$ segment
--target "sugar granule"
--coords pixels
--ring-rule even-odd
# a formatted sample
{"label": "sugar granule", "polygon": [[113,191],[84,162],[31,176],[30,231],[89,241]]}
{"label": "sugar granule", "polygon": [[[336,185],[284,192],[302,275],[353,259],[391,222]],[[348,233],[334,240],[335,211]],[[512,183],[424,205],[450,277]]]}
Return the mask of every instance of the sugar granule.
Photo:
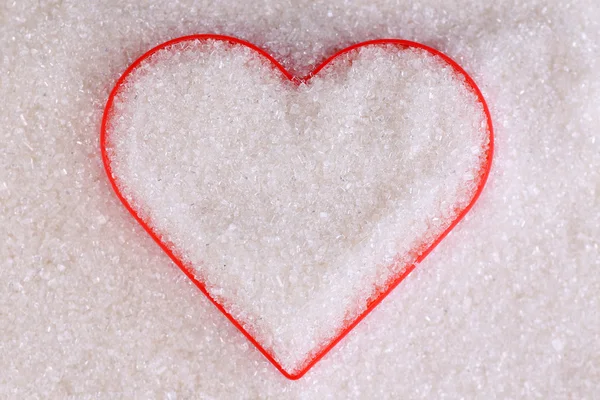
{"label": "sugar granule", "polygon": [[262,343],[288,372],[294,372],[368,306],[366,301],[405,268],[446,229],[472,198],[482,173],[489,136],[482,105],[460,75],[442,59],[423,50],[388,45],[364,47],[341,56],[298,89],[266,59],[245,46],[210,40],[185,42],[162,49],[141,63],[126,79],[112,109],[107,136],[110,165],[121,192],[134,208],[196,273],[211,294]]}
{"label": "sugar granule", "polygon": [[[0,238],[0,398],[155,399],[462,399],[595,399],[600,378],[600,212],[600,137],[600,3],[595,0],[452,0],[260,1],[75,1],[0,1]],[[443,51],[462,65],[477,82],[491,108],[495,130],[494,169],[480,199],[468,215],[393,293],[302,379],[289,382],[210,304],[135,222],[112,193],[98,151],[100,120],[110,90],[126,67],[147,50],[174,37],[209,31],[244,38],[266,49],[300,77],[337,50],[365,40],[388,37],[419,41]]]}

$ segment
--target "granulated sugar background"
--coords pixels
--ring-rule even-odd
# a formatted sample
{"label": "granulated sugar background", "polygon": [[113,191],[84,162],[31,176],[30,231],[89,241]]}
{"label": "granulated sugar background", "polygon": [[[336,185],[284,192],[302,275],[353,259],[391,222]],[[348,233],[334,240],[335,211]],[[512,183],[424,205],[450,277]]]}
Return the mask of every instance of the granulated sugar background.
{"label": "granulated sugar background", "polygon": [[[1,398],[334,398],[595,398],[600,377],[600,168],[600,69],[597,60],[600,48],[600,5],[595,1],[444,1],[280,2],[273,0],[260,2],[156,2],[139,5],[113,1],[98,4],[62,1],[3,2],[0,6],[0,225],[0,372]],[[98,145],[100,120],[109,91],[130,62],[152,47],[176,36],[210,32],[239,36],[267,49],[291,70],[303,75],[333,51],[360,41],[382,37],[415,40],[440,49],[460,63],[476,80],[490,105],[496,129],[496,153],[490,181],[472,212],[364,322],[298,382],[284,379],[198,291],[134,221],[112,193],[102,167]]]}

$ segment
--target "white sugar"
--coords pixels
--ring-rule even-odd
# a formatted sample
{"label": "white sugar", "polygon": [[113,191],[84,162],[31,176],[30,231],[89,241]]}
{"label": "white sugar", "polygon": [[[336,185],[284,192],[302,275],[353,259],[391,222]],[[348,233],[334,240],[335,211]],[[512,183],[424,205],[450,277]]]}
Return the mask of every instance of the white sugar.
{"label": "white sugar", "polygon": [[214,41],[195,41],[160,50],[134,71],[117,97],[108,134],[112,170],[124,195],[165,240],[172,243],[177,254],[191,265],[212,294],[265,345],[288,371],[294,372],[366,308],[367,300],[411,263],[452,221],[473,197],[482,170],[489,138],[482,106],[463,78],[449,64],[423,50],[406,49],[391,45],[368,47],[346,54],[298,89],[265,59],[243,46]]}
{"label": "white sugar", "polygon": [[[89,399],[451,399],[496,398],[595,399],[598,395],[600,355],[600,216],[599,210],[600,154],[600,3],[596,0],[552,0],[492,1],[470,0],[244,1],[41,1],[0,1],[0,250],[0,399]],[[480,86],[491,108],[496,133],[494,167],[479,202],[449,236],[372,313],[300,380],[288,381],[200,293],[124,209],[109,186],[99,154],[100,122],[109,91],[126,68],[146,50],[177,36],[210,32],[239,36],[264,48],[300,77],[337,50],[365,40],[387,37],[415,40],[443,51],[462,65]],[[271,287],[287,285],[284,274],[273,276]],[[331,221],[336,212],[320,208],[315,215],[325,212]],[[301,108],[290,103],[290,115]]]}

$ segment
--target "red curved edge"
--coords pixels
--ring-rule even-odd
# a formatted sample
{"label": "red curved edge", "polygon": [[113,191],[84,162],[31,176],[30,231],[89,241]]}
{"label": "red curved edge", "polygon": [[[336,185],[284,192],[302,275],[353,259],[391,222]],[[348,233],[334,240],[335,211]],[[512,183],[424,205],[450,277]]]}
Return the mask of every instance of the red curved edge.
{"label": "red curved edge", "polygon": [[[384,299],[394,288],[398,286],[433,249],[438,245],[469,211],[477,201],[487,181],[491,168],[494,149],[494,135],[491,114],[483,95],[473,79],[458,63],[439,51],[420,43],[397,39],[381,39],[362,42],[340,50],[328,58],[306,76],[302,78],[295,77],[282,66],[277,60],[264,50],[249,42],[234,37],[212,34],[196,34],[173,39],[157,46],[145,53],[130,65],[117,81],[109,96],[105,107],[101,124],[100,145],[102,161],[110,183],[115,193],[128,211],[160,247],[209,300],[258,350],[282,375],[291,380],[297,380],[303,376],[334,347]],[[285,370],[273,356],[207,291],[205,284],[197,279],[192,272],[193,268],[181,261],[161,238],[136,212],[122,194],[113,175],[106,147],[107,137],[107,127],[115,98],[128,75],[145,60],[160,50],[182,42],[195,40],[217,40],[245,46],[255,51],[268,60],[289,80],[298,84],[308,81],[339,56],[365,46],[390,44],[405,47],[421,49],[441,58],[463,76],[483,107],[488,127],[489,141],[485,160],[480,171],[478,187],[470,202],[458,215],[450,225],[429,247],[422,251],[414,263],[406,267],[400,275],[390,280],[376,296],[368,301],[366,309],[357,317],[341,330],[341,332],[315,354],[309,357],[298,371],[291,373]]]}

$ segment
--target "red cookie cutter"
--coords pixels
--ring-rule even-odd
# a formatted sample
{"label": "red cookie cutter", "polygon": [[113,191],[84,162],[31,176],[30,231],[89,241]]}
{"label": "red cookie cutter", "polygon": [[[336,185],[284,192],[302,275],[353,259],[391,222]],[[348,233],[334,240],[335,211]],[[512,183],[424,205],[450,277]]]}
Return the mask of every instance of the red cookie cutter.
{"label": "red cookie cutter", "polygon": [[[480,90],[474,81],[464,69],[449,57],[439,51],[420,43],[396,39],[383,39],[367,41],[350,46],[329,57],[306,76],[301,78],[295,77],[267,52],[253,44],[237,38],[211,34],[199,34],[177,38],[166,42],[148,51],[130,65],[119,79],[111,92],[105,107],[101,127],[100,144],[103,163],[110,182],[117,196],[135,219],[183,272],[198,288],[261,353],[287,378],[294,380],[299,379],[333,348],[389,294],[441,241],[458,223],[472,207],[479,197],[488,178],[492,162],[494,143],[493,125],[489,108]],[[114,177],[107,151],[107,130],[108,122],[113,113],[112,109],[115,98],[128,76],[144,61],[160,50],[184,42],[199,40],[215,40],[248,47],[269,61],[289,80],[299,85],[308,81],[339,56],[362,47],[378,45],[395,45],[401,48],[414,48],[423,50],[442,59],[454,69],[456,73],[462,76],[483,107],[487,121],[489,141],[485,160],[480,171],[478,187],[469,204],[459,212],[457,216],[447,229],[428,247],[417,251],[419,255],[415,262],[407,267],[397,276],[393,277],[368,300],[366,309],[362,313],[346,324],[334,338],[320,347],[305,360],[297,371],[289,372],[285,370],[270,352],[266,349],[217,301],[208,292],[204,283],[198,280],[194,275],[192,266],[186,264],[176,256],[169,246],[138,214],[123,196]]]}

